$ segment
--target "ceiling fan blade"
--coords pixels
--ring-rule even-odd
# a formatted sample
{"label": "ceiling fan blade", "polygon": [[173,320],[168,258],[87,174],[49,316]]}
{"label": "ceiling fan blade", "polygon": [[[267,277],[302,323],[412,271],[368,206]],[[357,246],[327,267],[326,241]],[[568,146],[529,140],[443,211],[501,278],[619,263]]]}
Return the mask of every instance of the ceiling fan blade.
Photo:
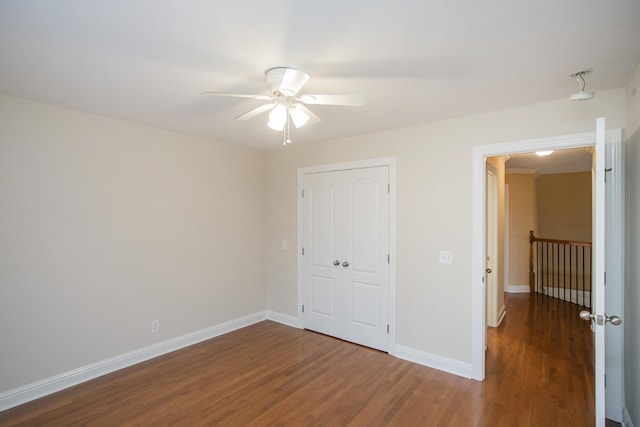
{"label": "ceiling fan blade", "polygon": [[303,111],[309,116],[309,120],[305,124],[311,125],[320,122],[321,120],[319,117],[303,104],[296,104],[296,108],[298,108]]}
{"label": "ceiling fan blade", "polygon": [[273,96],[263,95],[258,95],[244,94],[234,93],[216,92],[206,91],[201,94],[210,95],[228,97],[247,98],[257,100],[271,100],[275,98]]}
{"label": "ceiling fan blade", "polygon": [[276,102],[271,104],[265,104],[253,109],[248,112],[234,118],[234,120],[246,120],[254,117],[264,112],[274,108],[276,106]]}
{"label": "ceiling fan blade", "polygon": [[360,106],[364,105],[365,101],[364,97],[361,95],[332,95],[310,94],[305,94],[300,97],[300,101],[306,104],[328,105],[347,106]]}
{"label": "ceiling fan blade", "polygon": [[296,69],[288,68],[284,73],[280,86],[280,91],[287,96],[295,96],[302,89],[309,79],[310,75],[306,73]]}

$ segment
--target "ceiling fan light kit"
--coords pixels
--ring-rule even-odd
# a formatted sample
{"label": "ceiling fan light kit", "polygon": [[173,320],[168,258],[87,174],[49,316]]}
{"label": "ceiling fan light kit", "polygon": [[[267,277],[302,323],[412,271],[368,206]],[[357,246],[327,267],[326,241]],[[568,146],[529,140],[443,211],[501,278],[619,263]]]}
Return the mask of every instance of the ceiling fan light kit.
{"label": "ceiling fan light kit", "polygon": [[595,93],[591,92],[585,92],[585,82],[584,75],[589,73],[593,71],[592,69],[586,69],[572,74],[568,77],[576,78],[579,88],[579,92],[575,93],[576,94],[571,95],[569,99],[573,101],[580,101],[592,99],[595,97]]}
{"label": "ceiling fan light kit", "polygon": [[222,92],[205,92],[205,94],[220,96],[246,98],[256,100],[270,101],[239,116],[233,120],[247,120],[267,111],[271,110],[267,124],[268,127],[277,131],[283,131],[283,145],[290,143],[290,121],[297,128],[319,122],[320,118],[304,105],[362,106],[365,98],[360,95],[336,95],[298,94],[311,77],[308,73],[290,67],[274,67],[265,71],[266,82],[272,95],[268,96],[264,95],[241,94]]}

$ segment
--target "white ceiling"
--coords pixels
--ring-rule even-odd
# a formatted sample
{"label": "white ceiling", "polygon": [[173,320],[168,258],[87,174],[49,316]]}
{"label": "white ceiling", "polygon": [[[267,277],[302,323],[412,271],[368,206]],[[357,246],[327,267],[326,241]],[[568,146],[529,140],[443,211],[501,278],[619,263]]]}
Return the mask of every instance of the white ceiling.
{"label": "white ceiling", "polygon": [[311,106],[323,122],[294,131],[292,136],[295,143],[325,140],[568,97],[578,86],[568,75],[587,67],[595,69],[587,78],[587,90],[603,91],[625,86],[634,67],[640,62],[640,0],[441,0],[325,0],[321,1],[263,0],[1,0],[0,5],[0,93],[17,96],[153,126],[266,149],[280,147],[282,135],[266,127],[266,115],[246,121],[233,121],[234,117],[259,105],[255,100],[201,96],[202,90],[268,94],[262,73],[272,66],[288,66],[302,69],[312,76],[304,91],[311,93],[352,93],[365,95],[365,107]]}
{"label": "white ceiling", "polygon": [[573,149],[556,150],[550,155],[542,157],[534,153],[516,154],[512,155],[505,164],[506,168],[511,169],[523,169],[533,171],[542,174],[585,172],[590,171],[592,167],[592,156],[590,148],[577,148]]}

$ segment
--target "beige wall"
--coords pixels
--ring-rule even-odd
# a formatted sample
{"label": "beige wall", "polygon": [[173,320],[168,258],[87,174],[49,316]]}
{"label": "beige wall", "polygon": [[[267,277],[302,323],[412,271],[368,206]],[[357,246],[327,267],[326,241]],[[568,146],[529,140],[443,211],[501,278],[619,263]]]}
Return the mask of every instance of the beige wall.
{"label": "beige wall", "polygon": [[555,174],[540,175],[537,179],[536,192],[538,225],[537,236],[545,238],[569,240],[591,241],[592,227],[592,181],[591,172],[579,172],[577,173]]}
{"label": "beige wall", "polygon": [[638,362],[640,358],[640,313],[640,248],[640,100],[640,65],[638,65],[628,86],[626,93],[627,127],[625,149],[625,164],[626,219],[625,240],[626,245],[625,260],[626,271],[625,276],[624,301],[625,305],[624,310],[625,337],[624,342],[625,404],[631,418],[627,425],[640,425],[640,366]]}
{"label": "beige wall", "polygon": [[[267,278],[270,309],[293,316],[297,313],[296,250],[280,251],[281,239],[295,240],[296,232],[296,172],[299,167],[376,157],[395,156],[397,160],[397,326],[397,343],[420,351],[471,363],[471,281],[472,177],[472,146],[514,141],[531,138],[594,131],[596,117],[607,116],[609,128],[624,127],[624,89],[599,93],[594,101],[579,103],[562,100],[474,116],[313,144],[295,144],[268,154],[267,173],[268,177]],[[453,250],[454,265],[438,264],[438,252],[441,248]]]}
{"label": "beige wall", "polygon": [[[1,392],[159,342],[266,309],[264,251],[265,215],[265,153],[0,95],[0,388]],[[160,333],[150,334],[150,321],[160,319]]]}
{"label": "beige wall", "polygon": [[509,187],[509,272],[508,286],[529,286],[529,254],[530,250],[529,237],[529,230],[536,230],[535,176],[530,173],[506,173],[506,182]]}

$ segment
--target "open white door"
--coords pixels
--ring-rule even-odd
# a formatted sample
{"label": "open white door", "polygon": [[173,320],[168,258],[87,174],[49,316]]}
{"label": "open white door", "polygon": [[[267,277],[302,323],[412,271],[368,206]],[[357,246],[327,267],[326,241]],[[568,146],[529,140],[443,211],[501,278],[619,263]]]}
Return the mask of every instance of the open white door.
{"label": "open white door", "polygon": [[[605,179],[606,158],[605,143],[605,118],[598,118],[596,122],[596,134],[594,176],[594,200],[593,245],[594,249],[593,260],[594,271],[593,276],[593,290],[594,294],[593,313],[590,317],[595,334],[595,414],[597,427],[605,427],[605,327],[607,319],[605,313]],[[583,311],[581,317],[586,317]]]}
{"label": "open white door", "polygon": [[[486,234],[485,238],[486,248],[486,280],[487,294],[486,298],[487,304],[486,312],[487,314],[486,318],[487,326],[492,327],[497,327],[499,322],[498,307],[498,240],[497,236],[498,230],[498,177],[493,171],[487,168],[486,221]],[[485,348],[486,346],[486,336],[485,338]]]}

